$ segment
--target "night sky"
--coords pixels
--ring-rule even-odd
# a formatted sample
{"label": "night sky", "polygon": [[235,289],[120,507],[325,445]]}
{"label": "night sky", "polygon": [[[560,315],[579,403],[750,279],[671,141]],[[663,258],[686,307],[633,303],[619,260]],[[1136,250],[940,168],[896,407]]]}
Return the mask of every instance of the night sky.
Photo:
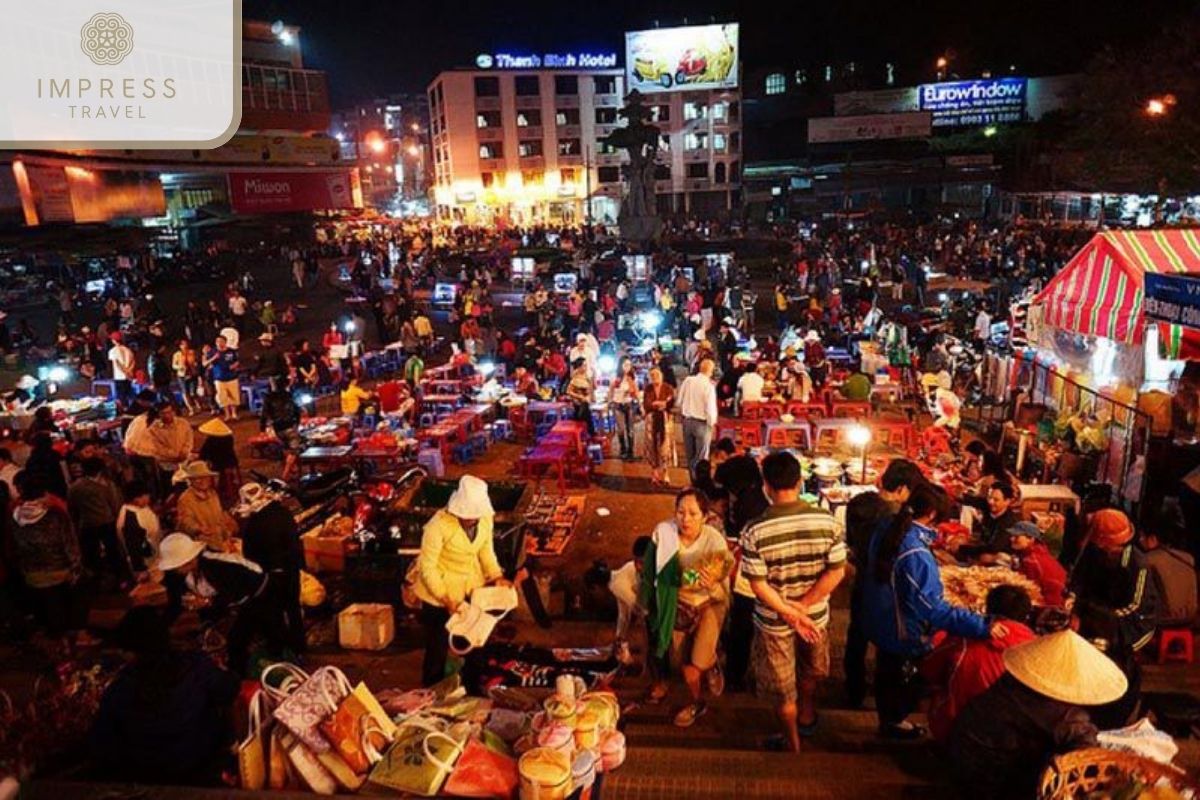
{"label": "night sky", "polygon": [[1143,42],[1198,7],[1182,0],[1014,0],[1008,3],[932,0],[839,0],[717,1],[610,0],[600,3],[575,0],[466,2],[455,0],[367,2],[363,0],[244,0],[246,17],[300,24],[306,65],[327,71],[337,106],[394,92],[421,91],[441,69],[472,64],[476,53],[491,51],[617,50],[623,62],[623,34],[625,30],[713,22],[741,22],[742,58],[747,70],[776,65],[787,67],[854,61],[864,64],[897,63],[897,82],[910,83],[931,79],[932,60],[948,48],[955,56],[952,69],[971,77],[986,69],[998,72],[1015,63],[1021,75],[1049,74],[1079,69],[1099,48]]}

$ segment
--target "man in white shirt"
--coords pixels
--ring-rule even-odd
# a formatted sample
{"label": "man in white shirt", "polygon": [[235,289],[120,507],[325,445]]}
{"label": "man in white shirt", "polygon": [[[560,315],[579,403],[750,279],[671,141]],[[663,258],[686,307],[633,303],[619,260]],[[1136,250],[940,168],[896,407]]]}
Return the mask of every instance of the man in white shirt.
{"label": "man in white shirt", "polygon": [[984,344],[990,339],[991,327],[992,321],[986,307],[981,305],[975,320],[974,327],[974,334],[975,338],[979,343]]}
{"label": "man in white shirt", "polygon": [[[758,372],[756,368],[751,367],[744,372],[737,381],[737,392],[739,399],[739,408],[743,408],[745,403],[762,403],[765,380]],[[744,359],[735,357],[735,361],[739,361],[744,363]]]}
{"label": "man in white shirt", "polygon": [[113,332],[110,336],[112,346],[107,354],[111,365],[117,399],[122,406],[127,405],[130,400],[132,387],[131,383],[136,367],[133,351],[122,343],[122,337],[120,332]]}
{"label": "man in white shirt", "polygon": [[711,358],[703,358],[699,364],[697,374],[689,376],[680,385],[677,395],[682,422],[685,451],[689,474],[693,473],[697,462],[708,457],[709,447],[718,419],[717,393],[712,377],[716,365]]}
{"label": "man in white shirt", "polygon": [[248,302],[244,295],[239,291],[236,290],[228,299],[228,306],[234,321],[234,325],[238,330],[239,334],[245,331],[244,322],[248,307]]}

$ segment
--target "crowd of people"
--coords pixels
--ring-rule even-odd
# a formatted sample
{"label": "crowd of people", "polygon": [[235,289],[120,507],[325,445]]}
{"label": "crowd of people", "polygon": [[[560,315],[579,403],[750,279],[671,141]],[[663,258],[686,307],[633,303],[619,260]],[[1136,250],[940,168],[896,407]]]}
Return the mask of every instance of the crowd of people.
{"label": "crowd of people", "polygon": [[[711,697],[752,689],[775,710],[781,730],[765,746],[798,752],[820,724],[818,687],[833,674],[833,595],[848,583],[849,626],[845,633],[845,700],[857,708],[873,693],[880,737],[915,740],[928,732],[909,718],[930,695],[929,733],[949,748],[959,779],[987,797],[1027,789],[1047,756],[1126,722],[1139,701],[1139,653],[1159,627],[1190,623],[1196,612],[1195,564],[1180,550],[1182,527],[1162,517],[1139,531],[1121,509],[1097,500],[1069,517],[1062,555],[1052,556],[1040,527],[1021,520],[1018,483],[994,449],[958,434],[955,389],[939,377],[953,367],[945,337],[982,342],[1011,299],[1054,273],[1079,244],[1078,232],[947,219],[920,225],[861,221],[791,226],[771,240],[775,288],[766,314],[745,264],[662,249],[639,280],[627,271],[624,250],[590,230],[397,227],[322,236],[318,246],[288,242],[260,252],[301,291],[323,282],[347,292],[346,304],[319,338],[294,333],[300,308],[270,300],[251,275],[239,275],[212,302],[192,301],[169,323],[143,281],[124,276],[93,318],[63,299],[57,356],[77,362],[80,373],[110,380],[127,424],[119,448],[106,450],[93,439],[68,440],[49,413],[36,380],[8,399],[35,411],[31,427],[0,450],[0,503],[14,512],[0,517],[5,604],[34,614],[41,628],[84,646],[87,599],[107,590],[162,583],[168,620],[197,604],[214,616],[233,615],[226,656],[229,669],[246,672],[255,638],[274,655],[304,651],[304,625],[298,602],[302,555],[294,518],[267,488],[242,480],[234,438],[247,381],[265,383],[258,426],[283,445],[285,480],[295,474],[301,422],[321,394],[336,394],[341,414],[360,418],[379,401],[363,363],[369,345],[398,347],[400,406],[410,424],[419,421],[425,367],[444,360],[488,375],[502,364],[509,390],[526,399],[559,399],[597,436],[599,403],[614,417],[614,455],[627,462],[644,460],[655,488],[686,478],[671,516],[633,543],[633,560],[611,574],[619,611],[615,652],[631,663],[638,630],[645,629],[650,703],[663,703],[678,680],[687,694],[673,721],[686,728],[710,711]],[[930,409],[954,430],[949,442],[968,490],[958,504],[913,461],[892,459],[871,491],[851,499],[843,523],[810,501],[800,460],[786,450],[758,458],[717,434],[718,420],[769,398],[808,403],[835,380],[834,352],[855,354],[861,342],[878,342],[903,375],[929,374]],[[474,588],[512,582],[496,560],[486,485],[469,476],[427,526],[411,580],[425,637],[422,680],[431,685],[446,672],[446,620]],[[136,725],[121,697],[172,675],[215,703],[227,696],[226,678],[169,650],[158,624],[133,615],[137,656],[103,709],[104,732]],[[939,566],[953,560],[1008,564],[1040,588],[1040,610],[1020,587],[992,590],[980,614],[946,600]],[[984,282],[985,292],[942,300],[937,327],[925,318],[931,272]],[[567,252],[568,264],[519,281],[512,275],[512,253],[541,246]],[[869,399],[872,379],[851,369],[836,391],[849,402]],[[968,542],[946,542],[941,525],[966,513],[975,521]],[[506,312],[502,294],[523,287],[518,311]],[[874,649],[875,677],[867,676],[867,654]]]}

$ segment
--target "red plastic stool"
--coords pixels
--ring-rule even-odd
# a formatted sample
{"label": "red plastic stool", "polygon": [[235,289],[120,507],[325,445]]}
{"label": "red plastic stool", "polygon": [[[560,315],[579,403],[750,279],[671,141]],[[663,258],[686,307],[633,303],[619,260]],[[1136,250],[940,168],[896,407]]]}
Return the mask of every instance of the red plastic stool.
{"label": "red plastic stool", "polygon": [[1187,628],[1174,628],[1172,629],[1163,629],[1159,634],[1158,664],[1163,664],[1169,661],[1181,661],[1189,664],[1193,662],[1194,656],[1194,636],[1191,630]]}

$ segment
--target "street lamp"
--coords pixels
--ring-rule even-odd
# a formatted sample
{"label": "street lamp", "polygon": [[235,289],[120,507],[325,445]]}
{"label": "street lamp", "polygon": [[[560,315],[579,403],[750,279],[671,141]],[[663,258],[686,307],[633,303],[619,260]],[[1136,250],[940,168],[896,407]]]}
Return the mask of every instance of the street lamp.
{"label": "street lamp", "polygon": [[417,157],[420,153],[420,148],[415,145],[410,145],[408,149],[408,154],[413,157]]}
{"label": "street lamp", "polygon": [[1160,116],[1165,114],[1167,110],[1166,104],[1160,99],[1156,98],[1152,98],[1147,102],[1145,110],[1148,115],[1153,116]]}
{"label": "street lamp", "polygon": [[862,483],[866,483],[867,464],[866,457],[867,453],[867,449],[872,437],[872,433],[870,427],[859,424],[848,427],[847,434],[847,439],[851,445],[860,448],[860,452],[862,463]]}
{"label": "street lamp", "polygon": [[949,61],[947,57],[943,55],[938,57],[935,63],[937,80],[944,80]]}

